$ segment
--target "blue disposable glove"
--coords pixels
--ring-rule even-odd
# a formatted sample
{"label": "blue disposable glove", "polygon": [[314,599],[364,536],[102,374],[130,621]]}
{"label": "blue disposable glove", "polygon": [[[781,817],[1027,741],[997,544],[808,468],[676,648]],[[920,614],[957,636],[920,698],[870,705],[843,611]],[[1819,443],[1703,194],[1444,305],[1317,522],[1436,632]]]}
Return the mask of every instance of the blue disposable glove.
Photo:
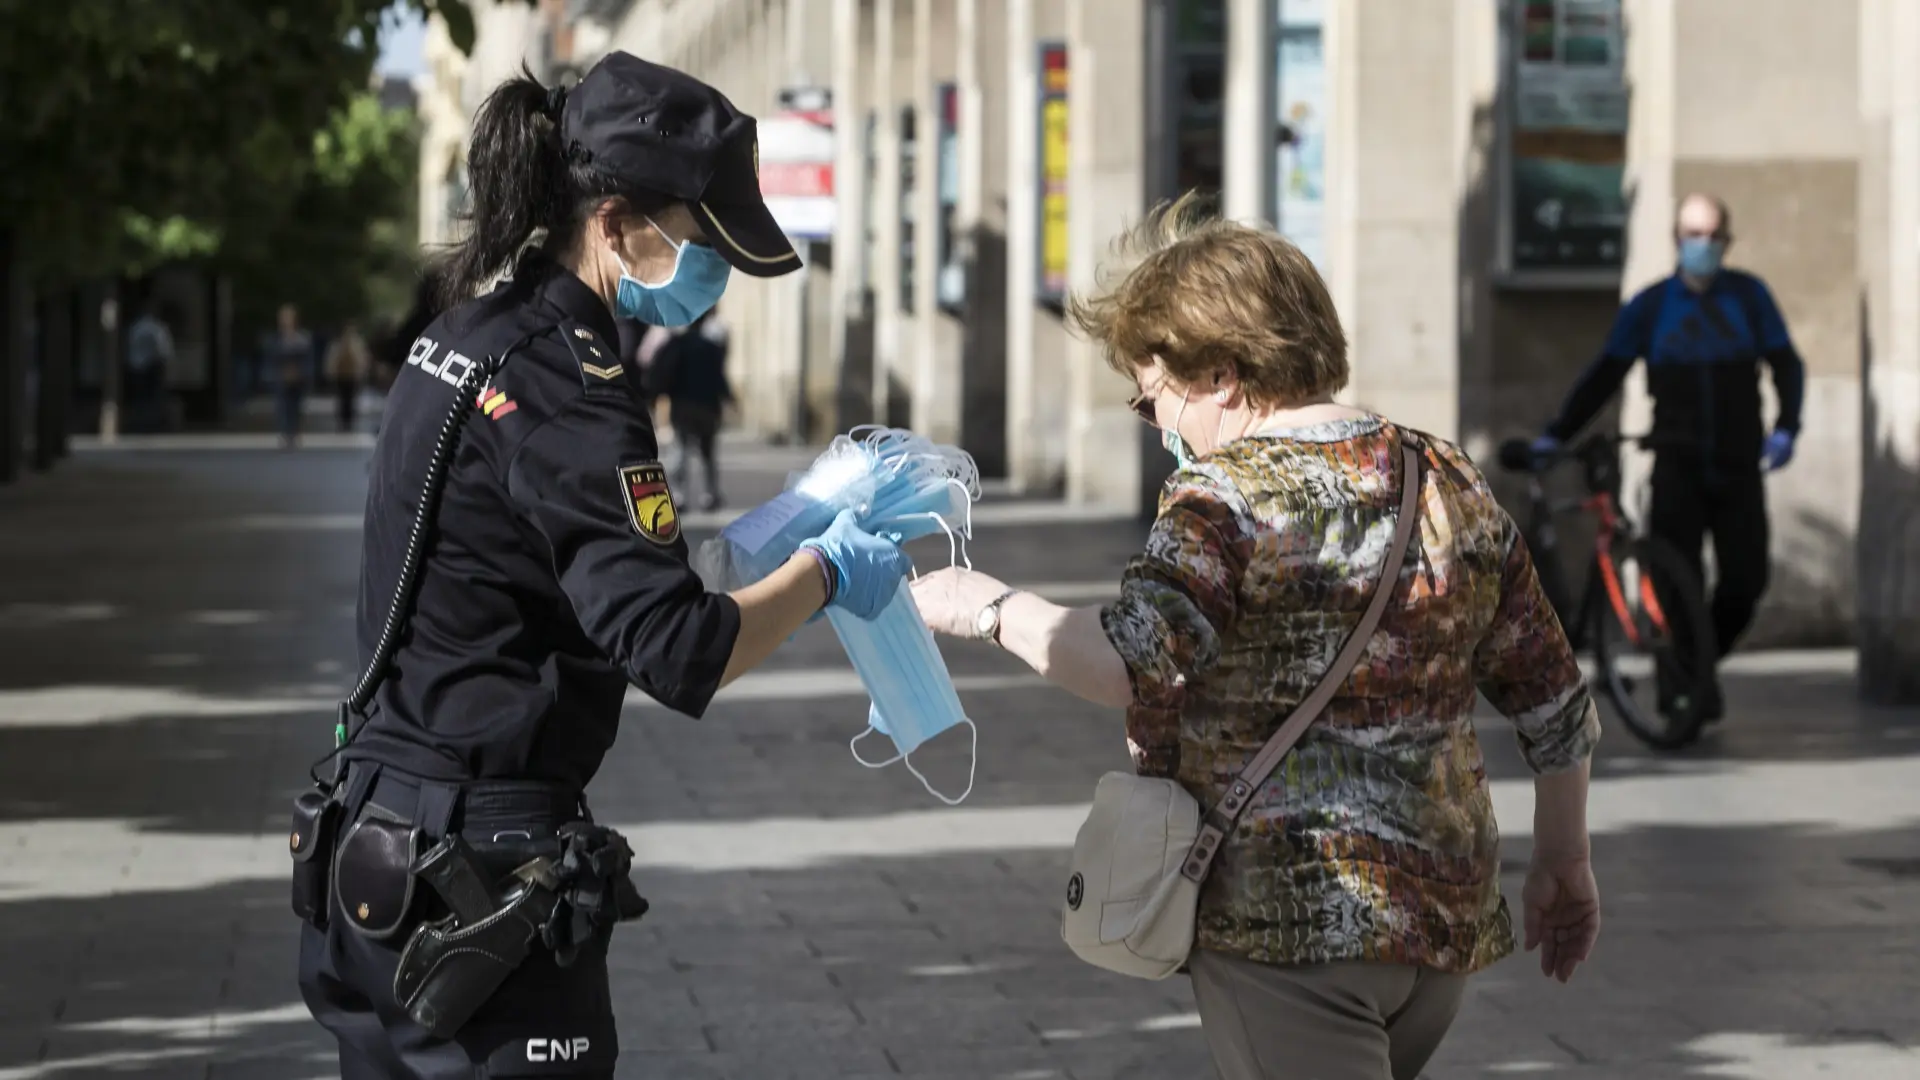
{"label": "blue disposable glove", "polygon": [[835,583],[828,603],[866,620],[874,619],[895,596],[901,581],[911,569],[911,560],[900,549],[897,536],[876,536],[861,529],[853,510],[843,510],[821,536],[803,542],[799,547],[816,551],[833,567]]}
{"label": "blue disposable glove", "polygon": [[1794,451],[1795,437],[1792,433],[1782,430],[1774,430],[1764,443],[1763,458],[1768,471],[1774,471],[1782,468],[1791,460]]}
{"label": "blue disposable glove", "polygon": [[1561,440],[1550,434],[1542,434],[1532,441],[1530,448],[1535,458],[1544,460],[1555,456],[1561,452],[1563,445]]}

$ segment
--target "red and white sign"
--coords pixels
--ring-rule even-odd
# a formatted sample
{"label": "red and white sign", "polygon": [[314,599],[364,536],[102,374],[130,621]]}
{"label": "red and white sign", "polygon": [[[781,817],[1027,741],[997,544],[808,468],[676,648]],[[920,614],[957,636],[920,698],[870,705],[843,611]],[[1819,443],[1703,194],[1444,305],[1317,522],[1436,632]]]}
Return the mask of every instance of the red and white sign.
{"label": "red and white sign", "polygon": [[837,204],[834,195],[834,167],[837,151],[831,110],[821,109],[778,113],[758,123],[758,165],[761,193],[774,216],[788,236],[800,239],[829,239],[833,235]]}

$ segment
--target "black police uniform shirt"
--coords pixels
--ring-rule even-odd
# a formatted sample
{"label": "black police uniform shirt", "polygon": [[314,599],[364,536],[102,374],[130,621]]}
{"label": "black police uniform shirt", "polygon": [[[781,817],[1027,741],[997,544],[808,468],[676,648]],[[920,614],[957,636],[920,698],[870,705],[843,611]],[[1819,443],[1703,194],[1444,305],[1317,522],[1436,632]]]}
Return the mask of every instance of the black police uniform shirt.
{"label": "black police uniform shirt", "polygon": [[524,340],[476,399],[444,486],[409,621],[366,724],[342,757],[374,759],[432,779],[529,778],[585,786],[612,744],[629,682],[670,708],[697,718],[715,693],[737,637],[740,612],[731,597],[707,592],[692,569],[650,420],[635,398],[634,378],[614,350],[616,323],[604,303],[574,275],[537,254],[522,261],[511,281],[435,320],[414,343],[390,395],[371,470],[358,615],[361,664],[371,659],[386,618],[436,440],[467,368]]}

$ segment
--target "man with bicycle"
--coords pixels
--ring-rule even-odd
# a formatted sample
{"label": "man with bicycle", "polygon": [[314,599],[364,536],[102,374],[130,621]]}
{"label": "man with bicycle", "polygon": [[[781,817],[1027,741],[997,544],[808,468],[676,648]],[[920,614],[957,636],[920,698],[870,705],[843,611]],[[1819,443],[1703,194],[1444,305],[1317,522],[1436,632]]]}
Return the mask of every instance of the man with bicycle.
{"label": "man with bicycle", "polygon": [[[1647,360],[1647,387],[1654,400],[1653,438],[1656,444],[1648,529],[1674,545],[1700,572],[1705,534],[1712,534],[1718,579],[1710,604],[1719,655],[1724,658],[1751,621],[1768,581],[1769,541],[1763,474],[1787,465],[1799,431],[1805,368],[1769,289],[1757,276],[1722,266],[1732,238],[1729,208],[1716,196],[1695,193],[1680,201],[1674,226],[1679,260],[1674,274],[1643,289],[1619,312],[1600,356],[1573,385],[1557,417],[1533,445],[1541,457],[1555,453],[1608,405],[1636,360]],[[1769,366],[1780,404],[1770,433],[1763,423],[1758,364]],[[1724,708],[1716,679],[1699,711],[1708,722],[1721,718]]]}

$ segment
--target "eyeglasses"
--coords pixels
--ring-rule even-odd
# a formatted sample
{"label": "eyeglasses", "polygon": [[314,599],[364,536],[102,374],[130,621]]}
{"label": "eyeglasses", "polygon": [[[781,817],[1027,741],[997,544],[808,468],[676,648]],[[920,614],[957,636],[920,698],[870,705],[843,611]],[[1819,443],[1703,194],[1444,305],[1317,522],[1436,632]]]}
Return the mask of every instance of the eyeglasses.
{"label": "eyeglasses", "polygon": [[1158,390],[1165,385],[1169,375],[1162,373],[1153,390],[1140,392],[1128,401],[1127,406],[1138,418],[1150,426],[1159,427],[1155,412],[1155,404]]}
{"label": "eyeglasses", "polygon": [[1151,426],[1158,426],[1155,413],[1155,397],[1147,392],[1142,392],[1128,401],[1128,408],[1141,420]]}

